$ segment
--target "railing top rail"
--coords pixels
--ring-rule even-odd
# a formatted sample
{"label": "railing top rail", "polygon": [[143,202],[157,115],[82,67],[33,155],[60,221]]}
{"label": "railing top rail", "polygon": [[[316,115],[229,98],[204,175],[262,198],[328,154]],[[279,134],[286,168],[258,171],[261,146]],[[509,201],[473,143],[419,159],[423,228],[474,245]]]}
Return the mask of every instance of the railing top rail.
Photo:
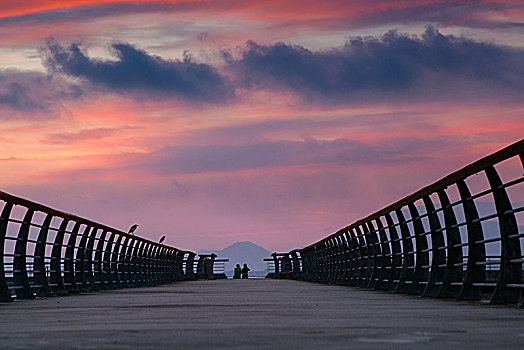
{"label": "railing top rail", "polygon": [[217,255],[213,253],[209,254],[198,254],[199,257],[206,258],[215,256],[216,257]]}
{"label": "railing top rail", "polygon": [[347,231],[376,219],[384,215],[422,198],[439,190],[449,186],[460,180],[480,172],[497,163],[515,156],[520,156],[521,160],[524,166],[524,138],[494,153],[480,159],[472,163],[417,191],[391,204],[368,216],[357,221],[318,241],[298,250],[299,252],[307,250],[317,245],[325,242]]}
{"label": "railing top rail", "polygon": [[133,235],[115,228],[69,213],[58,210],[39,203],[38,203],[0,191],[0,200],[18,205],[55,216],[82,224],[111,232],[117,233],[126,237],[131,237],[139,241],[146,242],[156,246],[161,246],[169,248],[173,248],[183,253],[191,253],[188,251],[184,251],[177,248],[158,243],[142,237]]}
{"label": "railing top rail", "polygon": [[276,252],[270,255],[274,256],[272,255],[277,256],[286,256],[290,254],[288,253],[278,253]]}

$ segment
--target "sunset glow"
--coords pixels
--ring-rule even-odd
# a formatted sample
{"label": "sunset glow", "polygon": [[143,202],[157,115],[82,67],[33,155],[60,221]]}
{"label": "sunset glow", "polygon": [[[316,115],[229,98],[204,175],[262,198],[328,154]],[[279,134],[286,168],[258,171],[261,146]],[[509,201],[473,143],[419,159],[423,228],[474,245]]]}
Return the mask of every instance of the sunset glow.
{"label": "sunset glow", "polygon": [[520,1],[298,1],[88,1],[27,1],[3,1],[0,7],[0,132],[1,190],[125,230],[133,223],[140,223],[139,235],[153,239],[166,235],[166,243],[185,249],[221,249],[236,241],[249,240],[270,250],[283,251],[309,244],[459,168],[524,137],[524,4]]}

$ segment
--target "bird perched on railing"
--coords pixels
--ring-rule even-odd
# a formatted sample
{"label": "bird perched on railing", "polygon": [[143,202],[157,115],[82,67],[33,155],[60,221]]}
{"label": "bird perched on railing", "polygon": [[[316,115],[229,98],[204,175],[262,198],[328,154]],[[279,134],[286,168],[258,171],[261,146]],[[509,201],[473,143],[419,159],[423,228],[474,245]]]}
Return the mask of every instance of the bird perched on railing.
{"label": "bird perched on railing", "polygon": [[128,232],[128,234],[133,234],[136,229],[138,228],[138,224],[135,224],[131,226]]}
{"label": "bird perched on railing", "polygon": [[162,244],[164,241],[166,237],[165,235],[161,237],[159,241],[159,244]]}

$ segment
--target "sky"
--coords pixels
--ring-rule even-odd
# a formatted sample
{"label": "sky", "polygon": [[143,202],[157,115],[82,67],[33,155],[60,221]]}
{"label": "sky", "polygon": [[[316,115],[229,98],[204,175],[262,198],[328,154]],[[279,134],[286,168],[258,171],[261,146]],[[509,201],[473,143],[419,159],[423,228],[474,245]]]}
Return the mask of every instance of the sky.
{"label": "sky", "polygon": [[221,249],[237,241],[251,241],[271,251],[286,251],[312,243],[486,155],[524,137],[524,5],[523,1],[371,0],[366,1],[216,0],[130,1],[94,0],[0,0],[0,144],[1,190],[123,230],[138,222],[137,234],[155,240],[166,234],[166,244],[189,250]]}

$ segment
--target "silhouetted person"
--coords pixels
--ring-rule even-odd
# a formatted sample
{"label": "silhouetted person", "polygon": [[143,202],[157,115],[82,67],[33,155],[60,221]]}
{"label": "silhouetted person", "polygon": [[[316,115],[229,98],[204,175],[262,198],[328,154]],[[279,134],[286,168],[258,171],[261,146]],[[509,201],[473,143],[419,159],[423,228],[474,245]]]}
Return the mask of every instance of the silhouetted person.
{"label": "silhouetted person", "polygon": [[244,264],[242,269],[241,271],[242,275],[242,279],[247,279],[248,277],[248,273],[250,270],[247,265],[248,264]]}
{"label": "silhouetted person", "polygon": [[241,275],[242,269],[241,269],[239,264],[238,263],[234,269],[234,272],[233,279],[240,279],[241,277]]}

